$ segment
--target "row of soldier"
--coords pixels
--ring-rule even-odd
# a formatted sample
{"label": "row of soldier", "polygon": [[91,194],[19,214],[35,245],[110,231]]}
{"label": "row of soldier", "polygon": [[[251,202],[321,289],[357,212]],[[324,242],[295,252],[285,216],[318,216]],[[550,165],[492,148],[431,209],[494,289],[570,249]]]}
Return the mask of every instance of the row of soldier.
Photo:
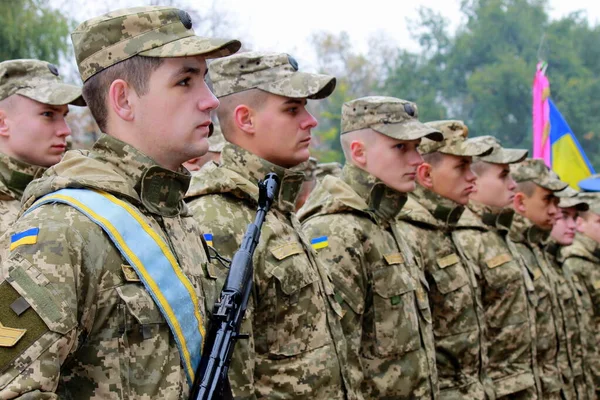
{"label": "row of soldier", "polygon": [[[599,330],[600,298],[600,197],[571,191],[541,161],[528,159],[526,150],[505,149],[491,136],[468,139],[468,129],[461,121],[420,122],[415,103],[390,97],[364,97],[343,104],[340,139],[346,162],[341,172],[316,179],[309,157],[310,132],[318,123],[306,109],[307,101],[327,98],[335,89],[335,77],[299,72],[297,62],[287,54],[253,52],[236,54],[240,42],[195,36],[189,14],[171,7],[145,7],[115,11],[82,23],[71,35],[84,89],[63,83],[55,66],[38,60],[14,60],[0,63],[0,179],[3,185],[0,296],[0,399],[19,398],[187,399],[212,309],[228,272],[223,259],[232,257],[257,206],[258,181],[271,171],[281,178],[280,190],[265,223],[255,256],[252,298],[241,330],[250,337],[237,343],[228,378],[235,398],[392,399],[595,399],[600,388]],[[64,120],[69,105],[87,104],[104,134],[90,151],[69,151],[61,160],[70,131]],[[223,139],[216,144],[210,116],[216,108]],[[212,83],[214,96],[204,81],[207,73]]]}

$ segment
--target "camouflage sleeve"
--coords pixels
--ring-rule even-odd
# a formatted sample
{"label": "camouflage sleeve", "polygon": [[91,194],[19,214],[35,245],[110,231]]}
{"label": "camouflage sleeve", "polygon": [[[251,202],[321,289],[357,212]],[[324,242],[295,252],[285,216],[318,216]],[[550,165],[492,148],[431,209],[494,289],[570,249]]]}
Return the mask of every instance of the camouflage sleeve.
{"label": "camouflage sleeve", "polygon": [[[215,248],[220,255],[230,259],[239,247],[249,221],[253,221],[254,216],[249,209],[242,207],[238,199],[228,199],[222,195],[207,195],[189,202],[189,207],[200,227],[201,231],[207,239],[208,244]],[[252,296],[244,318],[240,332],[250,336],[249,340],[240,340],[236,344],[228,375],[230,385],[235,399],[255,399],[254,379],[255,351],[253,330],[254,316],[254,300]],[[221,277],[218,281],[222,286],[228,271],[222,268],[218,271]],[[220,294],[221,286],[216,289],[216,295]]]}
{"label": "camouflage sleeve", "polygon": [[591,298],[593,306],[594,314],[596,318],[600,317],[600,270],[597,265],[581,258],[577,257],[569,257],[564,262],[563,266],[573,273],[577,275],[578,277],[586,286]]}
{"label": "camouflage sleeve", "polygon": [[[61,373],[61,367],[69,355],[77,346],[80,333],[91,328],[95,293],[87,285],[91,277],[86,274],[83,264],[83,249],[93,252],[98,244],[88,242],[78,228],[92,224],[73,209],[59,205],[50,205],[41,207],[17,221],[5,237],[2,246],[13,246],[2,260],[2,280],[0,284],[0,329],[7,335],[0,335],[0,388],[0,398],[58,398],[56,391]],[[104,261],[103,253],[96,253],[92,259],[101,267]],[[96,235],[100,234],[94,227]]]}
{"label": "camouflage sleeve", "polygon": [[365,241],[364,232],[359,223],[354,216],[343,214],[335,214],[311,218],[303,222],[303,229],[307,237],[311,240],[315,238],[327,237],[327,246],[316,250],[319,258],[329,270],[335,287],[335,297],[341,304],[343,310],[342,327],[347,340],[349,349],[348,360],[351,365],[350,371],[352,381],[359,382],[362,378],[362,370],[360,362],[361,343],[363,334],[363,321],[365,306],[365,300],[368,289],[368,281],[363,248]]}

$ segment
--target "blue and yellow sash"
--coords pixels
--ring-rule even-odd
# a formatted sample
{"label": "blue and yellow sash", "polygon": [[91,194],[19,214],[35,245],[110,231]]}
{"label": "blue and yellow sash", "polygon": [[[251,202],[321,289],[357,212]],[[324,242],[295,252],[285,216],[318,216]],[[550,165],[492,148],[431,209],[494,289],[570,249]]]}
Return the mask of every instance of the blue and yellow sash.
{"label": "blue and yellow sash", "polygon": [[143,215],[129,204],[105,192],[85,189],[62,189],[38,199],[28,210],[27,213],[44,204],[51,203],[61,203],[69,205],[80,211],[103,229],[111,239],[122,255],[135,270],[169,325],[177,343],[188,379],[192,385],[195,372],[200,360],[205,332],[196,294],[192,285],[181,269],[169,247],[165,242],[150,226]]}

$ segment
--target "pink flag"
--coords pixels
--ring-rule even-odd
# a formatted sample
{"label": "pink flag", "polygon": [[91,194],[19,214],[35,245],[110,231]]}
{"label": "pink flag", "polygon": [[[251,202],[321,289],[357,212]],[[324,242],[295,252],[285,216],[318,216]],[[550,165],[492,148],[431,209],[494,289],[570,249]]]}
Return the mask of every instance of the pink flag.
{"label": "pink flag", "polygon": [[542,158],[549,167],[551,167],[550,139],[549,134],[550,130],[549,111],[549,106],[548,99],[550,95],[550,91],[549,82],[545,74],[547,66],[547,62],[538,62],[537,69],[534,79],[533,86],[533,158]]}

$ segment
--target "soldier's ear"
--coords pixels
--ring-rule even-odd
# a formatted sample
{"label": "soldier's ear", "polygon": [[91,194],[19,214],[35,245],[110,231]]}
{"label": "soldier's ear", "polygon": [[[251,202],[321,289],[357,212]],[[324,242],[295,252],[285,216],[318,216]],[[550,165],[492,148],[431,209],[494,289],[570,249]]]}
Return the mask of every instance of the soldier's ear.
{"label": "soldier's ear", "polygon": [[183,163],[183,165],[187,170],[191,172],[198,171],[201,169],[201,165],[199,163],[201,159],[201,157],[198,157],[191,159]]}
{"label": "soldier's ear", "polygon": [[433,189],[433,180],[431,172],[432,172],[432,166],[428,163],[424,162],[417,167],[416,178],[419,184],[423,186],[428,189]]}
{"label": "soldier's ear", "polygon": [[514,197],[513,200],[513,207],[519,214],[524,215],[526,211],[527,207],[526,206],[526,195],[522,192],[517,192]]}
{"label": "soldier's ear", "polygon": [[250,107],[244,104],[239,104],[241,105],[236,106],[232,113],[233,121],[237,128],[247,134],[253,136],[256,132],[256,127],[255,114],[254,110]]}
{"label": "soldier's ear", "polygon": [[4,137],[8,137],[10,129],[9,126],[7,119],[7,115],[5,111],[1,107],[0,109],[0,136]]}
{"label": "soldier's ear", "polygon": [[108,93],[108,101],[107,108],[113,111],[117,116],[119,118],[126,121],[133,121],[135,114],[135,109],[133,95],[137,96],[126,81],[121,79],[117,79],[111,83]]}
{"label": "soldier's ear", "polygon": [[575,222],[576,222],[576,226],[577,232],[582,233],[584,232],[585,228],[586,221],[585,218],[580,215],[578,215]]}
{"label": "soldier's ear", "polygon": [[363,141],[359,140],[353,140],[350,144],[349,148],[352,159],[352,163],[362,168],[366,167],[367,163],[366,147]]}

